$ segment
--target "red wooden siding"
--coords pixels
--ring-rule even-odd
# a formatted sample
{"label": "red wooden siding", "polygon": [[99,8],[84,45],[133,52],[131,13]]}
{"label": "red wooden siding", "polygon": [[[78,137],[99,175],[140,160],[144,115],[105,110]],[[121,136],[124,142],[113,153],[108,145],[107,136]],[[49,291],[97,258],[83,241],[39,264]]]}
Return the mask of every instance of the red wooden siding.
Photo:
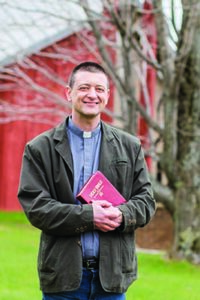
{"label": "red wooden siding", "polygon": [[[0,125],[0,206],[0,210],[14,211],[22,209],[21,208],[17,198],[17,193],[22,156],[25,144],[28,141],[40,133],[50,128],[63,120],[64,116],[62,117],[56,115],[58,108],[57,104],[50,103],[44,96],[40,95],[39,101],[35,105],[31,104],[31,100],[39,94],[31,90],[24,84],[20,85],[13,85],[13,89],[8,91],[0,92],[0,98],[9,103],[19,104],[23,102],[23,105],[31,109],[40,107],[47,108],[54,108],[55,114],[50,115],[43,113],[35,115],[35,121],[21,120],[14,121]],[[85,60],[96,60],[92,53],[89,52],[74,35],[73,35],[64,40],[43,50],[44,52],[55,53],[56,47],[62,47],[63,51],[65,49],[70,53],[71,49],[71,61],[62,61],[41,56],[34,55],[30,58],[39,63],[42,65],[45,64],[49,67],[52,68],[59,77],[66,80],[74,65]],[[64,98],[64,87],[54,83],[45,76],[34,70],[28,70],[24,68],[23,70],[43,87],[49,88],[60,95]],[[108,106],[109,110],[113,110],[113,97],[111,96]],[[68,108],[63,106],[62,110],[64,111],[66,116],[70,112]],[[109,117],[105,115],[103,117],[106,121],[110,122],[113,120]],[[47,124],[43,123],[43,120],[51,121],[52,124]]]}

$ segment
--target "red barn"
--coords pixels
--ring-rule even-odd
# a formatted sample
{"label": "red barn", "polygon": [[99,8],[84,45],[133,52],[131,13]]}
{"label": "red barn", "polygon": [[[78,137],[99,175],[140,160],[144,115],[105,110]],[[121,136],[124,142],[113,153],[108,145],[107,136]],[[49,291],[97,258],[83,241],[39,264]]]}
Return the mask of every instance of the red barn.
{"label": "red barn", "polygon": [[[77,31],[82,37],[86,35],[92,39],[90,32],[82,27],[81,23],[76,21],[85,18],[84,14],[80,7],[63,1],[58,4],[47,1],[43,4],[39,1],[33,1],[24,7],[23,1],[15,0],[11,5],[4,3],[0,14],[1,20],[5,22],[3,30],[0,34],[5,48],[0,50],[0,140],[0,210],[20,210],[21,208],[17,198],[17,193],[21,163],[22,155],[26,142],[41,132],[46,130],[63,120],[70,111],[64,96],[64,88],[68,76],[73,66],[78,63],[85,60],[96,60],[95,56],[81,40],[77,36]],[[66,22],[66,15],[76,20],[72,23]],[[112,122],[111,118],[104,114],[104,120]],[[113,109],[112,95],[109,104],[109,109]],[[59,17],[65,16],[65,20]],[[112,56],[114,60],[114,52]]]}
{"label": "red barn", "polygon": [[[86,23],[86,16],[82,8],[73,2],[63,0],[57,1],[47,0],[43,2],[39,0],[32,1],[18,0],[12,0],[1,3],[0,17],[2,24],[0,31],[1,40],[0,55],[0,180],[0,210],[21,210],[17,197],[17,193],[22,156],[25,144],[35,136],[62,121],[70,112],[64,93],[67,78],[74,65],[85,60],[97,60],[97,53],[94,38]],[[150,84],[150,88],[153,93],[149,93],[150,98],[146,99],[141,92],[141,102],[145,107],[147,102],[151,103],[154,95],[153,87],[155,83],[155,74],[148,68],[146,79]],[[143,119],[139,123],[139,135],[148,139],[149,131]],[[92,0],[92,9],[102,13],[102,0]],[[115,31],[111,28],[105,28],[108,39],[112,42],[115,40]],[[111,96],[108,107],[111,112],[114,108],[113,97],[113,88],[111,82]],[[112,49],[107,49],[114,64],[116,55]],[[149,28],[149,16],[143,20],[145,28]],[[112,118],[104,113],[103,118],[108,122],[112,122]],[[151,157],[147,157],[147,163],[150,164]]]}

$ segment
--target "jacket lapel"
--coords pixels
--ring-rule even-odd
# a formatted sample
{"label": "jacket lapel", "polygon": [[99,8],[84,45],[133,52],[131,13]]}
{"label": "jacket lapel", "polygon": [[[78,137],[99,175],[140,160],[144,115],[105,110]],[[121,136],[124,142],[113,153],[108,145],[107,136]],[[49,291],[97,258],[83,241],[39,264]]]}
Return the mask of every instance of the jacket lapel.
{"label": "jacket lapel", "polygon": [[54,134],[54,140],[56,140],[55,150],[56,150],[66,163],[72,174],[73,174],[73,161],[71,152],[69,142],[67,135],[66,129],[66,125],[67,119],[66,122],[64,122],[57,127]]}
{"label": "jacket lapel", "polygon": [[116,152],[115,149],[114,137],[111,128],[103,122],[102,123],[102,140],[101,144],[100,155],[99,170],[103,172],[105,175],[105,176],[109,178],[111,173],[110,171],[111,169],[111,165],[112,163],[115,159]]}

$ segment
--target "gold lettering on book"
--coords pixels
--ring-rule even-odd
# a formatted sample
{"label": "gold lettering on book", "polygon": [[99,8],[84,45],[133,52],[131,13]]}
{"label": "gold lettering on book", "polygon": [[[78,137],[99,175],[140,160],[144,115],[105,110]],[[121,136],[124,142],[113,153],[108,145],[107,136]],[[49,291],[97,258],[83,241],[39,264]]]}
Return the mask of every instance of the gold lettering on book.
{"label": "gold lettering on book", "polygon": [[97,195],[102,196],[103,196],[102,187],[103,189],[103,181],[100,179],[92,190],[89,194],[90,199],[91,198],[95,198]]}

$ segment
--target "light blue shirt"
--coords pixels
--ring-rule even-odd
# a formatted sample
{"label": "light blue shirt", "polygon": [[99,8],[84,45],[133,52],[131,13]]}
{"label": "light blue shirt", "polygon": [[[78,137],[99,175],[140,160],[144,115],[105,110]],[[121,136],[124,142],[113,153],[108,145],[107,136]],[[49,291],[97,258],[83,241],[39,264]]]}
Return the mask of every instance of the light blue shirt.
{"label": "light blue shirt", "polygon": [[[89,177],[98,169],[99,162],[99,158],[101,139],[101,125],[99,124],[97,128],[90,132],[85,132],[76,126],[73,122],[70,117],[67,129],[73,160],[74,174],[74,180],[73,193],[75,197]],[[92,232],[87,232],[82,234],[81,237],[83,257],[85,258],[98,257],[99,253],[99,236],[97,230]],[[76,199],[77,203],[80,204],[80,202]]]}

